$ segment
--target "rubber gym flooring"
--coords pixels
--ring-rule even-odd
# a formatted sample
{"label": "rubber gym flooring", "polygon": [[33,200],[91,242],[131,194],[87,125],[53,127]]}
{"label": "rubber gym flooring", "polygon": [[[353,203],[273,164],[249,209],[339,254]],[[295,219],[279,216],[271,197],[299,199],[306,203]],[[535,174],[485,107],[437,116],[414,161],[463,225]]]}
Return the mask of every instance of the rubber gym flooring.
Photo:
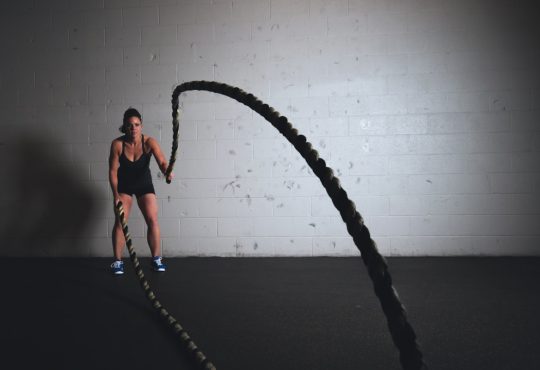
{"label": "rubber gym flooring", "polygon": [[[362,260],[353,258],[167,258],[168,271],[160,274],[150,271],[148,259],[142,259],[146,275],[159,300],[186,329],[202,350],[219,370],[358,369],[400,370],[398,353],[391,340],[384,317]],[[142,293],[128,259],[125,276],[116,277],[109,274],[110,259],[97,258],[79,259],[44,258],[36,259],[0,258],[3,296],[0,307],[0,369],[15,369],[198,369],[187,358],[170,330],[153,310]],[[540,258],[448,258],[388,258],[389,270],[401,300],[407,309],[409,321],[415,329],[428,369],[451,370],[483,369],[526,370],[540,369],[540,296],[538,288],[540,280]]]}

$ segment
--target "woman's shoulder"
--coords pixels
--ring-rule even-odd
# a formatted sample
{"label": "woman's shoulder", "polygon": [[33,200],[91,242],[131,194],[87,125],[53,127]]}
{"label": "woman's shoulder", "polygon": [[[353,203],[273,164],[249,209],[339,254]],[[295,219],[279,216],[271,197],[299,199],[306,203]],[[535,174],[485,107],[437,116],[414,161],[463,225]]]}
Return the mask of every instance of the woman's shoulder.
{"label": "woman's shoulder", "polygon": [[155,139],[154,138],[150,136],[144,135],[145,144],[146,143],[155,142]]}
{"label": "woman's shoulder", "polygon": [[146,136],[146,135],[144,136],[145,144],[146,146],[151,147],[155,146],[157,144],[157,140],[150,136]]}
{"label": "woman's shoulder", "polygon": [[144,144],[145,152],[149,153],[153,153],[154,151],[156,141],[154,138],[145,135],[144,138]]}
{"label": "woman's shoulder", "polygon": [[121,136],[116,138],[112,141],[111,146],[113,148],[117,148],[121,147],[124,140],[124,136]]}

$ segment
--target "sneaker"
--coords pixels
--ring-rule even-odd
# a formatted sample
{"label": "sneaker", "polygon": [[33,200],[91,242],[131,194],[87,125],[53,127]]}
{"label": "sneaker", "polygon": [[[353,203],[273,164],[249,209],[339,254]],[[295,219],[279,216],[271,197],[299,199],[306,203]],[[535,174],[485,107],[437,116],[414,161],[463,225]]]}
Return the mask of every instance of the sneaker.
{"label": "sneaker", "polygon": [[111,267],[111,270],[114,275],[120,275],[124,274],[124,266],[123,261],[116,260],[118,261],[113,262],[110,267]]}
{"label": "sneaker", "polygon": [[166,266],[162,263],[162,257],[160,256],[155,256],[157,257],[153,257],[152,264],[154,271],[164,272],[166,270]]}

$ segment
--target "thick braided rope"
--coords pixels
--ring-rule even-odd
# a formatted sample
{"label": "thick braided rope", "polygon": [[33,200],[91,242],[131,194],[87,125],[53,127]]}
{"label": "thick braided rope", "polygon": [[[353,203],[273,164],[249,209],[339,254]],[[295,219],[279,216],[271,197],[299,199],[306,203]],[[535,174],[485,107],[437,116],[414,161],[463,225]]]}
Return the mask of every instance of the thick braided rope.
{"label": "thick braided rope", "polygon": [[124,211],[122,202],[118,201],[115,208],[117,217],[121,223],[131,261],[134,267],[138,279],[141,286],[144,291],[147,298],[160,316],[173,331],[177,336],[185,349],[197,363],[200,369],[209,370],[216,370],[216,368],[207,358],[194,342],[184,328],[180,324],[160,303],[151,289],[148,282],[145,277],[136,254],[133,247],[127,223],[124,216]]}
{"label": "thick braided rope", "polygon": [[384,257],[380,255],[361,216],[356,210],[356,206],[348,197],[339,180],[325,162],[312,147],[311,143],[293,127],[286,117],[282,116],[271,107],[261,101],[253,95],[245,92],[238,88],[226,84],[209,81],[193,81],[180,84],[174,90],[172,97],[173,135],[172,153],[166,175],[170,174],[175,162],[178,143],[179,120],[178,122],[179,96],[182,92],[193,90],[202,90],[225,95],[249,107],[271,123],[296,149],[302,156],[320,180],[339,212],[348,230],[360,252],[387,320],[388,326],[393,340],[400,353],[400,362],[404,370],[414,370],[427,369],[417,342],[415,332],[407,320],[405,308],[400,301],[397,293],[392,284],[392,280]]}

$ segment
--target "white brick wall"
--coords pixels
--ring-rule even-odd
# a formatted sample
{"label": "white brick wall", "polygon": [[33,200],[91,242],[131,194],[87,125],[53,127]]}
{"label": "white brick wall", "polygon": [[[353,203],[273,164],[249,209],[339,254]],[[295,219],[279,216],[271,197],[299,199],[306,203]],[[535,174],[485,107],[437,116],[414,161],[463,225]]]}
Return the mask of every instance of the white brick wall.
{"label": "white brick wall", "polygon": [[[3,113],[0,153],[3,169],[0,238],[12,238],[0,245],[0,255],[76,255],[109,256],[113,213],[107,175],[107,158],[111,140],[118,136],[123,112],[129,105],[142,110],[145,134],[157,138],[168,157],[171,145],[170,94],[177,83],[201,79],[225,82],[251,92],[288,117],[340,177],[341,183],[364,217],[381,252],[386,255],[540,255],[540,160],[540,92],[539,53],[531,46],[537,38],[526,16],[517,24],[512,17],[518,13],[535,14],[531,9],[504,3],[492,8],[490,2],[351,0],[93,0],[55,1],[7,0],[0,7],[0,107]],[[181,99],[184,110],[181,123],[179,155],[173,185],[166,185],[154,162],[151,167],[159,200],[163,250],[166,256],[214,255],[223,256],[347,256],[359,254],[335,208],[305,162],[275,129],[251,110],[225,97],[203,92],[188,92]],[[44,161],[35,171],[75,174],[74,183],[94,190],[90,195],[95,210],[83,231],[70,230],[24,248],[29,236],[10,233],[10,216],[23,205],[26,174],[19,161],[33,158]],[[54,198],[54,179],[36,178],[32,192],[33,212],[45,212],[53,207],[45,200]],[[146,229],[140,211],[134,209],[129,226],[139,253],[147,256]],[[67,193],[50,217],[62,219],[61,210],[79,206],[77,212],[84,216],[88,210]],[[33,217],[24,219],[31,231]]]}

